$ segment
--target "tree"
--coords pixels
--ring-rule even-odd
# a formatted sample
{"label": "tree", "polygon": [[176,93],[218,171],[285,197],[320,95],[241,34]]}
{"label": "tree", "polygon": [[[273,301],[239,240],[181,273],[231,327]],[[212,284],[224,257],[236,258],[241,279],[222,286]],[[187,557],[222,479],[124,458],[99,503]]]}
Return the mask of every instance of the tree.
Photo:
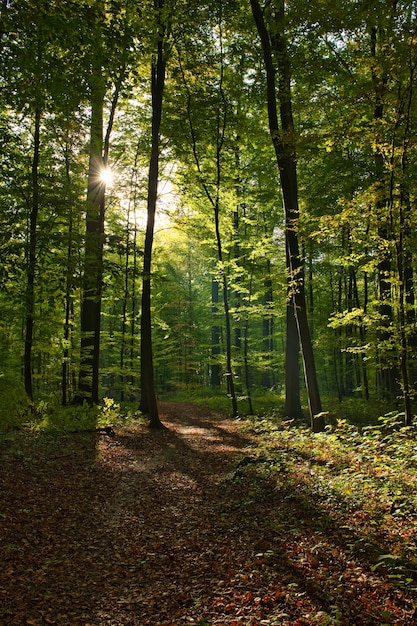
{"label": "tree", "polygon": [[156,24],[156,55],[152,63],[151,74],[152,118],[152,127],[151,150],[149,165],[146,233],[145,238],[142,289],[141,324],[141,393],[140,410],[149,417],[149,425],[153,428],[162,428],[163,425],[159,418],[155,388],[152,337],[151,312],[151,274],[152,253],[159,174],[160,144],[160,130],[162,115],[163,95],[165,82],[166,60],[166,41],[168,25],[164,18],[164,0],[155,0],[154,5]]}
{"label": "tree", "polygon": [[[114,16],[106,14],[105,2],[98,0],[90,9],[92,40],[90,51],[90,60],[91,68],[88,80],[90,93],[90,133],[86,212],[85,246],[81,312],[81,333],[79,377],[78,390],[73,402],[79,404],[86,400],[89,404],[99,404],[99,366],[101,310],[103,271],[103,258],[105,211],[105,195],[106,181],[102,174],[107,170],[110,145],[110,139],[121,88],[126,77],[129,56],[132,51],[131,33],[128,25],[122,22],[121,33],[116,6]],[[110,106],[106,132],[104,136],[104,116],[105,100],[109,76],[113,73],[114,90]],[[109,65],[113,54],[120,50],[121,46],[121,53],[115,68]],[[120,41],[115,41],[113,29],[120,34]]]}
{"label": "tree", "polygon": [[[293,304],[299,339],[301,347],[310,410],[311,426],[314,431],[324,430],[324,421],[310,334],[307,318],[303,269],[298,240],[298,222],[299,216],[294,124],[293,120],[290,81],[290,65],[284,27],[284,2],[278,2],[277,7],[268,5],[262,12],[258,0],[251,0],[252,13],[259,33],[263,51],[266,74],[268,115],[270,131],[278,165],[284,202],[287,258],[287,269],[290,281],[289,296]],[[277,99],[275,80],[276,72],[278,72],[279,80],[278,98]],[[280,111],[281,131],[278,124],[278,101]],[[277,71],[274,66],[275,62],[277,66]]]}

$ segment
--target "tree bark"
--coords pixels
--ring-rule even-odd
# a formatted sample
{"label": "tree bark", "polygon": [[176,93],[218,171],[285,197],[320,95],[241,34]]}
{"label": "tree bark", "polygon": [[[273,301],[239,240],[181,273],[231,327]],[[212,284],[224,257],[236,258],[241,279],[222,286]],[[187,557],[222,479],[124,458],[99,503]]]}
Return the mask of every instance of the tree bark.
{"label": "tree bark", "polygon": [[107,167],[111,136],[119,95],[125,72],[125,66],[121,68],[118,80],[115,85],[105,137],[103,132],[104,102],[106,91],[106,82],[99,53],[93,63],[90,82],[91,96],[91,112],[89,162],[87,193],[85,244],[81,312],[81,338],[80,365],[78,389],[72,404],[81,404],[85,401],[91,405],[99,403],[99,376],[101,309],[103,274],[103,252],[105,237],[104,229],[105,211],[105,194],[106,184],[102,177],[103,170]]}
{"label": "tree bark", "polygon": [[159,418],[154,378],[151,314],[151,275],[152,253],[159,173],[160,143],[160,127],[161,123],[166,61],[164,57],[164,30],[160,20],[164,2],[163,0],[155,0],[154,7],[158,15],[158,28],[157,59],[152,64],[151,89],[152,93],[152,129],[151,152],[148,179],[147,221],[144,250],[144,260],[142,285],[141,328],[141,394],[140,411],[149,417],[149,427],[154,428],[165,428]]}

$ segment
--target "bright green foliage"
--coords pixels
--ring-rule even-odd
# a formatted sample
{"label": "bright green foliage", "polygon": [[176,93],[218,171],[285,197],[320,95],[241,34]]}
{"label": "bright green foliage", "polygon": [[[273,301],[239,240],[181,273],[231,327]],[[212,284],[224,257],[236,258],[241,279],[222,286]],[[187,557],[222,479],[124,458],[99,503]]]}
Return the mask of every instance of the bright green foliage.
{"label": "bright green foliage", "polygon": [[391,580],[403,587],[415,589],[417,584],[417,547],[413,530],[416,505],[417,432],[415,427],[404,427],[404,414],[393,412],[380,417],[377,424],[364,427],[351,424],[344,420],[336,420],[333,426],[329,426],[326,433],[313,434],[304,427],[299,427],[270,415],[264,419],[256,418],[246,424],[246,429],[260,437],[260,444],[252,468],[264,478],[278,482],[282,493],[287,488],[301,501],[305,497],[306,514],[312,505],[311,498],[320,503],[320,510],[329,516],[328,521],[336,515],[339,519],[339,528],[345,540],[351,537],[349,549],[353,555],[362,555],[371,561],[373,571],[382,568]]}
{"label": "bright green foliage", "polygon": [[22,382],[7,375],[2,375],[0,378],[0,431],[4,431],[9,429],[18,428],[24,423],[28,421],[33,410],[33,406],[26,394]]}
{"label": "bright green foliage", "polygon": [[95,431],[96,428],[102,428],[112,425],[118,417],[120,408],[113,399],[104,397],[102,406],[92,406],[87,403],[78,406],[62,407],[57,406],[52,403],[41,402],[37,405],[32,418],[26,423],[35,430],[46,432],[72,432]]}

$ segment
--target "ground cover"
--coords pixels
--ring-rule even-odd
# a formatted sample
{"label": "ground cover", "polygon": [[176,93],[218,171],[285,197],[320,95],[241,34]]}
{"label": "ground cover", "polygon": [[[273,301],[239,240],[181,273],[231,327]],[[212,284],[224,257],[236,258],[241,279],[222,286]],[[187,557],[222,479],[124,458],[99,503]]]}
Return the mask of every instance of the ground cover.
{"label": "ground cover", "polygon": [[396,435],[391,421],[362,435],[344,423],[323,435],[313,435],[288,423],[271,425],[270,420],[234,421],[200,407],[181,403],[161,403],[161,417],[168,429],[154,432],[142,424],[116,424],[114,437],[96,433],[44,433],[22,430],[5,433],[0,439],[0,623],[5,625],[114,626],[124,625],[179,626],[187,624],[236,626],[332,624],[373,626],[386,624],[411,625],[417,623],[417,571],[415,487],[417,448],[412,430]]}

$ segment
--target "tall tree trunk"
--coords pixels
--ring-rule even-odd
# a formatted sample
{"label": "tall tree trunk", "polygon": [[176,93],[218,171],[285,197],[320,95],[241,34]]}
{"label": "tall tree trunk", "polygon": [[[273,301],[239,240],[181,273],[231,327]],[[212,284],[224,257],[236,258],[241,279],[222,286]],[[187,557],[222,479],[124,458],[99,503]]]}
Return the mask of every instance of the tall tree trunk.
{"label": "tall tree trunk", "polygon": [[[250,326],[249,309],[251,305],[253,293],[253,284],[254,260],[252,259],[250,266],[250,273],[249,286],[247,296],[247,309],[245,313],[245,317],[243,339],[243,352],[244,372],[245,390],[248,403],[249,414],[253,416],[254,412],[252,397],[249,362],[249,334]],[[248,269],[249,268],[245,268],[247,273]]]}
{"label": "tall tree trunk", "polygon": [[[296,322],[303,360],[304,372],[310,411],[311,426],[314,432],[323,430],[325,425],[318,384],[313,350],[307,316],[303,264],[300,256],[298,236],[298,219],[299,215],[294,123],[293,123],[290,81],[290,64],[284,32],[284,0],[279,0],[277,9],[271,8],[269,29],[265,21],[265,13],[261,10],[258,0],[251,0],[252,12],[262,44],[267,80],[267,101],[270,132],[279,170],[284,203],[287,252],[287,268],[290,278],[290,296],[293,301]],[[278,124],[277,99],[275,80],[276,74],[274,66],[274,57],[276,58],[278,73],[278,93],[282,133]]]}
{"label": "tall tree trunk", "polygon": [[90,405],[99,403],[99,368],[100,346],[101,308],[103,273],[103,262],[105,206],[105,191],[106,185],[102,175],[108,163],[110,140],[119,94],[126,70],[123,66],[115,86],[105,137],[103,132],[104,102],[106,91],[106,81],[101,64],[100,53],[94,60],[90,82],[91,96],[90,94],[91,111],[89,161],[87,195],[84,266],[82,289],[81,318],[81,338],[80,365],[78,389],[72,404],[81,404],[85,401]]}
{"label": "tall tree trunk", "polygon": [[[228,291],[228,282],[223,260],[223,254],[220,229],[220,192],[222,176],[221,163],[221,155],[223,147],[226,128],[227,110],[227,105],[223,89],[223,56],[221,56],[221,74],[219,91],[222,103],[222,112],[219,107],[217,119],[216,156],[216,193],[215,197],[212,201],[214,213],[215,229],[218,259],[220,267],[222,286],[226,336],[226,371],[227,389],[232,405],[232,417],[238,417],[238,410],[233,367],[232,366],[232,341],[231,320]],[[220,44],[222,45],[221,37]]]}
{"label": "tall tree trunk", "polygon": [[[120,385],[121,389],[120,396],[122,403],[126,398],[126,394],[125,390],[126,382],[131,381],[131,372],[127,377],[125,371],[127,358],[130,348],[129,343],[130,339],[127,335],[130,313],[128,310],[130,293],[129,274],[129,267],[131,255],[131,239],[132,235],[131,228],[132,203],[135,226],[133,231],[136,232],[135,208],[136,206],[136,194],[135,181],[137,174],[138,148],[136,151],[134,165],[132,172],[130,184],[130,195],[126,218],[125,245],[124,274],[124,288],[122,300],[122,323],[120,353]],[[135,251],[136,245],[136,233],[133,240],[133,248]],[[132,298],[135,294],[132,290]],[[133,363],[130,363],[130,369]]]}
{"label": "tall tree trunk", "polygon": [[130,377],[130,384],[132,391],[132,401],[134,392],[136,379],[135,376],[134,371],[136,336],[136,327],[137,305],[136,289],[138,266],[137,232],[138,231],[136,219],[136,206],[135,204],[134,216],[135,223],[133,237],[133,265],[132,272],[131,291],[132,295],[131,299],[130,320],[130,337],[129,362],[131,374]]}
{"label": "tall tree trunk", "polygon": [[81,318],[81,343],[79,381],[77,393],[73,401],[74,404],[81,404],[85,401],[90,404],[99,404],[99,362],[100,328],[103,264],[105,188],[101,175],[104,168],[103,147],[103,113],[105,90],[106,88],[101,66],[98,62],[93,69],[91,81],[91,114],[89,160],[87,196],[84,265],[82,289]]}
{"label": "tall tree trunk", "polygon": [[[220,194],[222,179],[221,157],[223,148],[226,128],[226,116],[227,105],[223,89],[223,56],[221,56],[221,73],[219,89],[221,104],[217,110],[216,149],[215,164],[216,174],[213,192],[202,176],[202,186],[205,194],[212,207],[214,215],[217,256],[220,271],[225,321],[226,367],[227,390],[232,404],[232,413],[233,417],[238,417],[238,410],[233,368],[232,367],[232,342],[231,319],[228,295],[228,282],[223,263],[223,253],[220,229]],[[182,65],[180,65],[184,83],[188,93],[187,102],[187,112],[191,135],[193,154],[197,169],[200,175],[202,174],[199,156],[197,152],[197,143],[191,116],[191,96]],[[222,41],[220,35],[220,47],[222,47]]]}
{"label": "tall tree trunk", "polygon": [[[381,243],[380,248],[382,252],[378,264],[379,310],[380,317],[379,342],[381,357],[378,374],[381,396],[390,400],[396,396],[398,391],[398,379],[399,373],[396,364],[397,357],[393,352],[392,344],[393,312],[391,297],[391,286],[392,256],[389,244],[392,240],[391,223],[391,218],[388,212],[387,177],[384,168],[384,157],[382,152],[376,147],[374,156],[375,170],[375,179],[377,192],[376,209],[378,216],[378,233]],[[374,119],[378,124],[384,119],[384,101],[387,82],[387,76],[381,73],[381,63],[378,57],[378,40],[379,28],[373,24],[370,30],[370,49],[372,65],[372,78],[374,90]]]}
{"label": "tall tree trunk", "polygon": [[122,299],[122,325],[121,332],[120,355],[120,398],[122,402],[125,400],[125,364],[126,342],[126,335],[128,319],[128,315],[127,311],[128,307],[129,289],[129,272],[130,250],[130,205],[129,205],[126,218],[125,248],[124,271],[124,287]]}
{"label": "tall tree trunk", "polygon": [[[64,334],[64,346],[62,364],[62,380],[61,401],[63,406],[67,405],[69,397],[70,350],[72,321],[74,311],[73,298],[74,263],[73,226],[73,209],[71,198],[69,202],[67,257],[67,269],[65,283],[65,301],[64,305],[65,309]],[[67,142],[65,150],[66,184],[68,196],[70,197],[70,175],[69,146]]]}
{"label": "tall tree trunk", "polygon": [[[240,379],[242,374],[240,354],[242,350],[242,329],[240,321],[241,317],[241,277],[239,274],[233,279],[233,291],[232,295],[235,313],[234,314],[234,339],[233,343],[235,354],[237,358],[237,363],[235,366],[235,372],[237,379]],[[233,250],[233,258],[238,267],[241,263],[240,254],[239,237],[240,217],[239,213],[240,207],[238,203],[233,212],[233,237],[234,241]],[[239,171],[240,162],[239,151],[236,149],[235,158],[235,163],[237,171]],[[239,199],[240,191],[239,181],[236,185],[236,194]],[[246,369],[245,378],[247,377],[248,372]],[[243,267],[245,264],[245,259],[243,259]],[[245,352],[245,347],[243,351]]]}
{"label": "tall tree trunk", "polygon": [[285,415],[291,418],[299,418],[303,417],[303,412],[301,404],[300,389],[300,372],[299,349],[299,338],[293,298],[290,297],[287,303],[286,310],[286,339],[285,362]]}
{"label": "tall tree trunk", "polygon": [[151,315],[151,275],[152,253],[159,173],[160,143],[159,135],[162,116],[163,93],[165,80],[164,31],[161,21],[161,14],[164,4],[164,0],[155,0],[154,7],[157,13],[158,25],[157,58],[152,64],[151,90],[152,94],[152,130],[151,151],[148,180],[147,217],[147,221],[144,250],[144,257],[142,289],[141,324],[141,393],[140,410],[149,417],[149,426],[153,428],[164,428],[159,418],[155,389],[153,359]]}
{"label": "tall tree trunk", "polygon": [[29,221],[27,267],[26,286],[26,306],[25,329],[24,358],[24,380],[25,390],[29,398],[33,400],[32,354],[34,326],[35,298],[35,279],[37,244],[37,224],[39,209],[39,170],[40,148],[40,133],[41,113],[40,109],[36,109],[34,123],[34,139],[31,178],[32,178],[32,199]]}
{"label": "tall tree trunk", "polygon": [[[412,409],[412,378],[415,373],[409,363],[411,354],[416,345],[413,266],[411,233],[412,213],[410,195],[408,186],[409,146],[411,131],[411,117],[414,79],[416,67],[410,48],[409,69],[409,83],[404,90],[404,96],[398,99],[405,104],[400,104],[398,114],[398,123],[402,123],[404,127],[401,145],[400,180],[399,215],[399,234],[396,240],[396,254],[399,285],[399,315],[400,337],[400,355],[399,364],[401,375],[405,420],[405,425],[410,426],[413,420]],[[390,176],[394,176],[394,167],[392,167]],[[395,153],[395,146],[393,146],[393,157]],[[393,190],[393,183],[390,188]]]}

